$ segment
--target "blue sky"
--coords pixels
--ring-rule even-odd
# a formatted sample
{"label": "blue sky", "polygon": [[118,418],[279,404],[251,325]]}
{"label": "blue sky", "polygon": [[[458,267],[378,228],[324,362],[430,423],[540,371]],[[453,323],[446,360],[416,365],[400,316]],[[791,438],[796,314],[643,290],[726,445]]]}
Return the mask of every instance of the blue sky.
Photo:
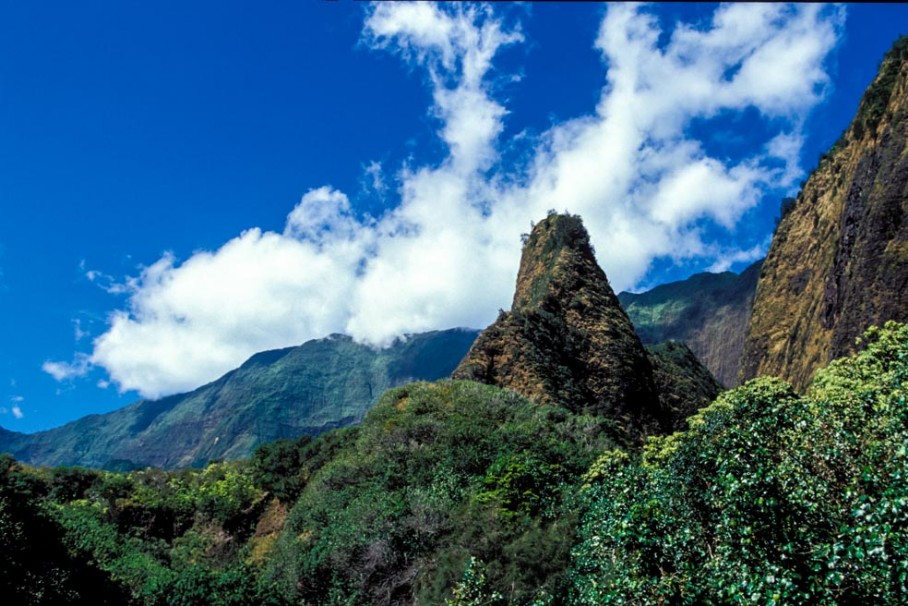
{"label": "blue sky", "polygon": [[908,24],[908,5],[815,6],[672,4],[639,7],[581,3],[478,6],[372,5],[341,2],[110,2],[0,3],[0,425],[31,432],[147,397],[191,389],[236,366],[252,353],[342,331],[378,345],[402,333],[464,325],[481,328],[510,303],[521,234],[549,208],[580,213],[587,223],[601,262],[616,289],[646,287],[708,269],[741,269],[765,252],[781,197],[790,194],[847,125],[884,52]]}

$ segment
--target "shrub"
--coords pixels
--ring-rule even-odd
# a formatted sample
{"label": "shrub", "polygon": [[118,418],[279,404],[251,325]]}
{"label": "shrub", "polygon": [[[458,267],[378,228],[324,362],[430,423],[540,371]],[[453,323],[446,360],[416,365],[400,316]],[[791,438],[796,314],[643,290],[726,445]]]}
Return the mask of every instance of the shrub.
{"label": "shrub", "polygon": [[838,361],[819,373],[806,397],[798,397],[786,383],[770,378],[757,379],[721,396],[715,403],[691,419],[689,432],[649,442],[643,458],[627,462],[612,456],[590,472],[586,514],[574,556],[571,598],[576,604],[677,603],[839,604],[844,603],[904,604],[908,596],[908,405],[908,326],[892,324],[866,332],[865,349],[855,357]]}

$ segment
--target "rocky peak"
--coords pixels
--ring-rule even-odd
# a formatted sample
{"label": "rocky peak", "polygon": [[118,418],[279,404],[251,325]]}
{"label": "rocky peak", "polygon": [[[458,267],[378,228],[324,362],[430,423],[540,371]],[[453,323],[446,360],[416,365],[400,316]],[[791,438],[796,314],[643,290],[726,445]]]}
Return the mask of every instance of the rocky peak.
{"label": "rocky peak", "polygon": [[653,383],[652,368],[642,345],[597,262],[587,232],[578,216],[551,214],[534,228],[525,240],[511,312],[501,312],[496,321],[481,334],[454,374],[455,378],[474,380],[509,388],[543,404],[556,403],[571,409],[611,417],[632,436],[660,430],[664,423]]}
{"label": "rocky peak", "polygon": [[552,214],[533,228],[525,240],[512,307],[513,310],[527,310],[546,305],[552,305],[571,297],[585,286],[575,283],[577,279],[584,278],[604,282],[593,287],[597,291],[610,290],[603,272],[597,265],[588,234],[578,216]]}
{"label": "rocky peak", "polygon": [[805,388],[816,370],[835,358],[849,353],[867,326],[891,320],[908,321],[908,153],[908,36],[895,43],[881,64],[879,74],[865,92],[854,121],[821,160],[792,205],[786,205],[758,281],[750,327],[743,353],[741,375],[744,380],[766,374],[783,377],[799,389]]}

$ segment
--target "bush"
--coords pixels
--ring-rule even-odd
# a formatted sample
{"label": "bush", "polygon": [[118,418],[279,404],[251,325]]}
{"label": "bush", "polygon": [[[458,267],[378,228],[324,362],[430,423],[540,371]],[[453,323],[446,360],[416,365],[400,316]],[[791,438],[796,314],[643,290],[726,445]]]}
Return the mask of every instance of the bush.
{"label": "bush", "polygon": [[861,604],[904,604],[908,598],[908,450],[908,405],[908,326],[890,323],[882,330],[872,329],[865,334],[866,349],[853,358],[838,361],[819,373],[806,397],[798,397],[787,384],[771,378],[760,378],[726,394],[693,418],[687,433],[650,441],[641,460],[623,461],[617,456],[601,462],[589,475],[588,509],[574,556],[571,599],[578,604],[666,603]]}
{"label": "bush", "polygon": [[563,588],[562,576],[567,565],[575,519],[570,513],[572,488],[600,450],[611,445],[612,426],[606,420],[575,414],[561,408],[536,406],[512,392],[471,382],[444,381],[434,384],[414,384],[388,392],[362,424],[308,482],[292,510],[270,566],[272,578],[303,602],[322,604],[388,604],[406,602],[441,604],[447,599],[466,599],[471,590],[455,598],[452,589],[462,580],[472,556],[484,562],[483,583],[510,603],[524,603]]}

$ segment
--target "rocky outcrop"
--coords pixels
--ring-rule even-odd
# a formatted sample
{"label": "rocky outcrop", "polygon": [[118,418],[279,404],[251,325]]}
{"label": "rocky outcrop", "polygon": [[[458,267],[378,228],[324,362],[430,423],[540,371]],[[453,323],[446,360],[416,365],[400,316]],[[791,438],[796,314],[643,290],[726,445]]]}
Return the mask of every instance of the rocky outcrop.
{"label": "rocky outcrop", "polygon": [[498,319],[481,334],[455,372],[454,377],[507,387],[542,404],[556,403],[576,412],[586,412],[612,418],[633,436],[662,430],[667,424],[654,387],[652,366],[640,341],[596,260],[587,233],[578,216],[552,214],[533,228],[524,245],[511,312],[500,312]]}
{"label": "rocky outcrop", "polygon": [[713,273],[698,273],[685,280],[664,284],[639,294],[624,292],[618,294],[618,298],[631,320],[642,342],[646,345],[675,341],[684,342],[695,355],[724,386],[729,388],[737,386],[744,341],[749,326],[754,295],[762,261],[758,261],[739,274],[731,272]]}
{"label": "rocky outcrop", "polygon": [[760,375],[777,375],[789,381],[798,389],[804,389],[817,369],[854,349],[854,341],[868,326],[890,320],[908,320],[908,119],[908,36],[899,40],[882,62],[879,74],[864,94],[854,121],[820,163],[780,221],[759,277],[750,327],[742,359],[741,378],[747,379]]}

